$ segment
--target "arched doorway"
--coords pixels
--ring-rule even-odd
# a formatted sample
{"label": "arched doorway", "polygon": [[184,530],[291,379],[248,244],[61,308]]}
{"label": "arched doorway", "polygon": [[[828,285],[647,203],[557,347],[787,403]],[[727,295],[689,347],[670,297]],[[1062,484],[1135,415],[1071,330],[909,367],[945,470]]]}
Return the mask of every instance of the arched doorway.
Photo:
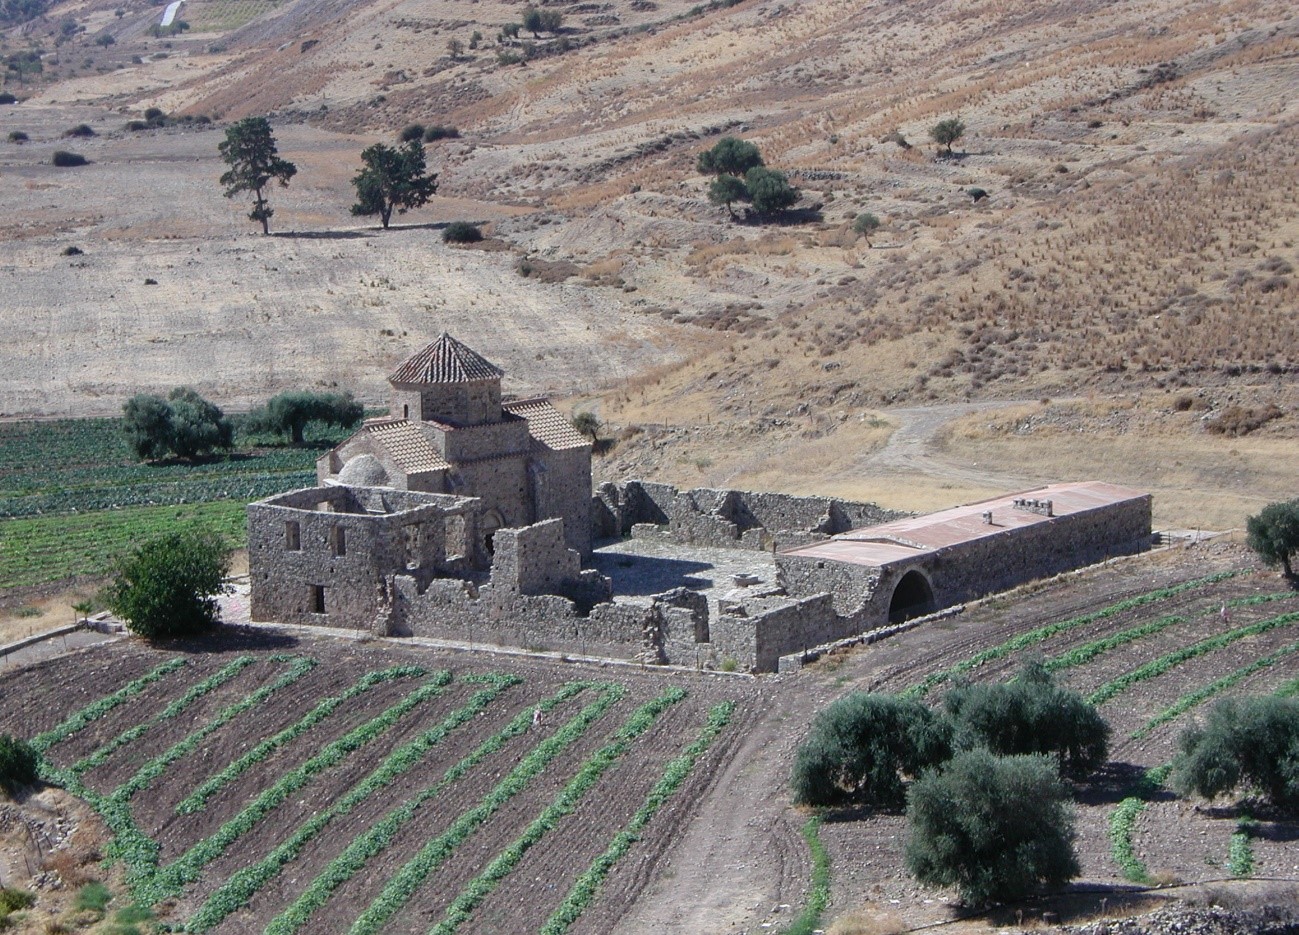
{"label": "arched doorway", "polygon": [[894,589],[889,608],[889,622],[894,623],[903,621],[930,613],[935,609],[932,590],[928,581],[922,573],[913,569],[905,574],[898,582]]}
{"label": "arched doorway", "polygon": [[497,509],[493,508],[483,515],[479,531],[482,538],[484,548],[488,556],[494,555],[494,534],[505,525],[503,516]]}

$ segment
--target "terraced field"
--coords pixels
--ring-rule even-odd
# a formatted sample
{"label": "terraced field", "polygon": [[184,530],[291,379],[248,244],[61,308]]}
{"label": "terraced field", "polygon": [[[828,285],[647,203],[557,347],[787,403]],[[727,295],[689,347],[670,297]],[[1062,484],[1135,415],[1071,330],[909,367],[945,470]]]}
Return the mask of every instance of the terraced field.
{"label": "terraced field", "polygon": [[106,855],[122,862],[133,897],[195,932],[340,933],[494,931],[605,931],[644,881],[642,872],[621,873],[655,858],[756,706],[746,684],[700,677],[657,678],[631,669],[569,671],[553,666],[466,665],[466,658],[346,646],[323,640],[279,648],[255,641],[192,654],[121,645],[21,671],[0,684],[0,730],[23,732],[44,755],[44,776],[89,802],[113,836]]}

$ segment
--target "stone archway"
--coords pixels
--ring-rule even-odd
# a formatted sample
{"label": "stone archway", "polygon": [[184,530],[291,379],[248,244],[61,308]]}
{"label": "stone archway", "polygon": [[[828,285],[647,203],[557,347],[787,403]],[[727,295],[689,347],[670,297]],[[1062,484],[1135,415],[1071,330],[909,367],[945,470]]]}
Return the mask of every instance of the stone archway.
{"label": "stone archway", "polygon": [[891,599],[889,609],[889,623],[900,622],[930,613],[936,609],[932,589],[925,575],[916,569],[912,569],[904,574],[895,587]]}

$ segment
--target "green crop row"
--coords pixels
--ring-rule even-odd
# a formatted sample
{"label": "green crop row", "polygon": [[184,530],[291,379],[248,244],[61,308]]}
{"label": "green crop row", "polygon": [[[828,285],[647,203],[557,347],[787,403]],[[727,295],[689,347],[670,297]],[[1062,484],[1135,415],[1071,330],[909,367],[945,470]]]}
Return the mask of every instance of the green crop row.
{"label": "green crop row", "polygon": [[1299,650],[1299,643],[1294,643],[1248,664],[1196,690],[1185,695],[1145,724],[1130,734],[1131,739],[1139,739],[1147,735],[1153,730],[1174,719],[1188,710],[1201,704],[1208,699],[1234,686],[1256,672],[1269,667],[1295,652]]}
{"label": "green crop row", "polygon": [[252,473],[156,483],[103,486],[70,490],[59,490],[0,499],[0,517],[26,517],[53,514],[82,513],[138,506],[176,505],[224,500],[253,501],[289,490],[315,485],[316,472],[301,470],[292,472]]}
{"label": "green crop row", "polygon": [[39,753],[45,753],[51,746],[66,740],[93,722],[142,692],[150,685],[188,664],[183,658],[176,658],[164,663],[142,676],[129,682],[119,690],[90,704],[71,715],[57,726],[32,738],[29,743]]}
{"label": "green crop row", "polygon": [[316,661],[308,657],[274,654],[268,660],[275,663],[290,663],[288,670],[273,682],[225,707],[206,723],[173,745],[169,749],[145,762],[130,778],[111,793],[109,798],[115,801],[126,801],[148,786],[174,762],[196,749],[203,740],[239,715],[260,705],[278,691],[292,684],[317,665]]}
{"label": "green crop row", "polygon": [[180,714],[197,701],[230,680],[257,660],[251,656],[240,656],[212,675],[190,687],[181,697],[171,702],[156,715],[123,732],[111,741],[68,768],[69,772],[79,776],[100,765],[118,750],[133,743],[155,726]]}
{"label": "green crop row", "polygon": [[1253,872],[1255,865],[1252,842],[1259,824],[1248,815],[1243,815],[1238,819],[1237,828],[1230,839],[1228,859],[1228,868],[1234,877],[1249,877]]}
{"label": "green crop row", "polygon": [[[1048,671],[1056,671],[1086,664],[1099,655],[1124,645],[1158,633],[1173,625],[1185,622],[1187,618],[1175,615],[1169,615],[1090,642],[1059,655],[1045,662]],[[1294,597],[1292,592],[1280,592],[1268,595],[1262,595],[1228,601],[1227,606],[1234,608],[1247,607]],[[1201,612],[1200,617],[1216,613],[1212,608]]]}
{"label": "green crop row", "polygon": [[575,922],[591,903],[614,864],[625,855],[639,838],[641,832],[662,806],[676,791],[688,776],[696,762],[730,721],[734,707],[733,702],[724,702],[711,708],[705,726],[696,740],[668,764],[661,777],[626,827],[613,838],[609,846],[576,881],[564,900],[543,926],[540,935],[562,935]]}
{"label": "green crop row", "polygon": [[821,931],[820,925],[821,917],[829,903],[830,893],[830,863],[828,853],[818,834],[822,819],[816,815],[805,824],[803,834],[810,851],[813,865],[810,890],[807,904],[784,935],[809,935]]}
{"label": "green crop row", "polygon": [[389,730],[414,709],[441,694],[452,679],[450,672],[442,671],[435,674],[424,684],[377,716],[323,747],[318,753],[283,775],[241,811],[218,828],[215,833],[194,845],[172,863],[164,867],[157,865],[157,846],[138,832],[129,837],[117,836],[108,848],[108,856],[120,857],[127,869],[127,878],[137,902],[150,906],[178,894],[185,885],[197,879],[203,867],[226,852],[230,847],[291,795],[319,775]]}
{"label": "green crop row", "polygon": [[428,674],[426,669],[418,666],[404,666],[369,672],[360,677],[353,685],[340,694],[326,697],[298,721],[259,743],[245,754],[199,785],[194,791],[179,802],[175,808],[176,814],[191,814],[201,810],[212,796],[235,780],[248,769],[317,725],[344,704],[378,685],[401,678],[417,678]]}
{"label": "green crop row", "polygon": [[474,879],[468,883],[448,908],[442,921],[430,930],[430,935],[450,935],[470,918],[474,910],[514,869],[528,851],[557,826],[564,817],[574,812],[585,796],[608,770],[630,750],[635,739],[647,732],[663,712],[687,696],[684,689],[674,686],[635,710],[610,742],[590,756],[581,766],[576,774],[533,822]]}
{"label": "green crop row", "polygon": [[[525,733],[533,723],[533,708],[529,707],[514,718],[507,725],[446,771],[440,780],[400,806],[351,842],[348,846],[272,924],[291,931],[303,925],[312,912],[336,889],[362,869],[368,860],[385,849],[398,831],[414,818],[419,809],[439,795],[489,755],[498,751],[511,739]],[[554,695],[539,704],[545,713],[591,687],[588,683],[574,682],[566,685]]]}
{"label": "green crop row", "polygon": [[1176,595],[1228,579],[1236,575],[1237,571],[1226,571],[1152,591],[1113,604],[1099,610],[1047,625],[1019,635],[1003,643],[980,652],[963,661],[938,672],[932,673],[923,680],[902,693],[903,697],[912,698],[923,697],[934,687],[985,664],[1079,627],[1140,607],[1165,600]]}
{"label": "green crop row", "polygon": [[1137,819],[1146,807],[1147,799],[1137,796],[1132,796],[1122,800],[1111,815],[1109,833],[1113,858],[1120,868],[1125,879],[1138,883],[1147,883],[1150,879],[1145,865],[1136,854],[1133,838]]}
{"label": "green crop row", "polygon": [[[626,690],[618,684],[600,685],[601,697],[584,708],[550,737],[542,741],[520,760],[516,767],[472,809],[462,814],[441,834],[432,840],[393,876],[380,894],[352,925],[348,935],[375,935],[399,909],[403,907],[418,888],[472,833],[511,798],[520,792],[566,748],[580,738],[590,726],[624,695]],[[279,935],[295,929],[268,928],[265,935]]]}
{"label": "green crop row", "polygon": [[212,530],[234,547],[242,546],[246,538],[246,510],[244,504],[232,501],[220,501],[213,503],[158,507],[141,507],[94,513],[0,520],[0,589],[33,585],[77,575],[101,575],[109,572],[118,559],[142,542],[185,525]]}
{"label": "green crop row", "polygon": [[420,763],[426,755],[452,731],[471,721],[507,689],[523,681],[515,676],[487,675],[466,677],[466,681],[487,683],[488,687],[475,692],[465,704],[448,715],[441,723],[401,746],[387,756],[377,769],[327,808],[315,814],[262,860],[237,872],[209,897],[187,924],[187,932],[205,932],[219,924],[232,913],[241,908],[288,864],[299,856],[308,843],[318,836],[331,821],[349,813],[371,796],[387,787],[399,777]]}
{"label": "green crop row", "polygon": [[1260,634],[1291,624],[1299,619],[1299,611],[1267,619],[1251,625],[1217,635],[1166,654],[1104,684],[1088,697],[1088,703],[1095,705],[1102,704],[1136,684],[1161,675],[1184,662],[1224,647],[1242,638]]}

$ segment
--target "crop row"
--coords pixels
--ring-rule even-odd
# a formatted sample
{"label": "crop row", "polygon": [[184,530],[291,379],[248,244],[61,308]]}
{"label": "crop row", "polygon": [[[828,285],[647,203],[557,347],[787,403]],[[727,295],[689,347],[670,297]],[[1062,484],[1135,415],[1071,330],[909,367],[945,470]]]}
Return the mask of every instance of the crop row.
{"label": "crop row", "polygon": [[1163,601],[1182,593],[1210,585],[1234,577],[1239,572],[1227,571],[1148,592],[1113,604],[1101,609],[1041,627],[1018,635],[1000,644],[977,653],[961,662],[930,675],[902,693],[903,697],[914,698],[922,697],[935,687],[984,664],[1007,656],[1079,627],[1123,613],[1136,608]]}
{"label": "crop row", "polygon": [[1243,638],[1261,634],[1299,621],[1299,611],[1277,616],[1209,638],[1166,654],[1107,682],[1091,694],[1087,699],[1090,704],[1101,705],[1136,684],[1161,675],[1180,664],[1228,645]]}
{"label": "crop row", "polygon": [[437,725],[397,748],[369,775],[326,808],[316,813],[260,861],[238,871],[209,897],[189,921],[187,931],[205,932],[242,907],[290,863],[334,820],[348,814],[372,796],[390,785],[399,777],[422,762],[426,755],[454,730],[473,720],[507,689],[522,682],[518,677],[498,675],[468,676],[465,681],[483,683],[487,686],[475,692],[466,703],[452,712]]}
{"label": "crop row", "polygon": [[667,689],[658,697],[639,707],[616,733],[613,740],[592,754],[540,815],[475,878],[469,882],[449,906],[442,921],[430,930],[430,935],[450,935],[470,918],[474,910],[514,869],[523,858],[524,854],[555,828],[563,818],[573,813],[587,794],[607,771],[630,750],[634,741],[648,730],[663,712],[686,696],[686,690],[674,686]]}
{"label": "crop row", "polygon": [[[445,831],[430,841],[390,879],[379,895],[356,920],[349,931],[349,935],[376,935],[399,909],[403,907],[428,877],[480,826],[508,801],[527,787],[560,753],[579,739],[591,725],[625,694],[626,689],[616,684],[599,685],[601,697],[589,704],[551,736],[540,742],[473,808],[457,817]],[[266,935],[279,935],[296,929],[268,928]]]}
{"label": "crop row", "polygon": [[0,589],[38,584],[76,575],[94,575],[107,573],[118,559],[138,543],[186,524],[218,533],[234,546],[241,546],[246,536],[245,505],[232,500],[212,503],[157,507],[135,507],[118,511],[0,520]]}
{"label": "crop row", "polygon": [[660,808],[677,790],[689,775],[695,764],[729,722],[734,709],[733,702],[723,702],[711,708],[705,725],[698,738],[668,764],[660,778],[624,829],[615,835],[607,849],[578,878],[563,901],[543,926],[540,935],[562,935],[583,913],[598,893],[599,888],[616,862],[625,855]]}
{"label": "crop row", "polygon": [[1234,686],[1255,673],[1271,666],[1299,650],[1299,643],[1293,643],[1289,645],[1240,667],[1232,672],[1184,695],[1145,724],[1130,734],[1131,739],[1139,739],[1147,735],[1152,731],[1212,697]]}
{"label": "crop row", "polygon": [[92,512],[136,506],[155,506],[230,500],[249,502],[289,490],[314,485],[316,478],[314,470],[266,473],[251,473],[212,478],[199,478],[167,482],[93,487],[68,491],[58,491],[0,499],[0,518],[35,516],[54,514]]}
{"label": "crop row", "polygon": [[428,674],[426,669],[414,665],[367,672],[342,693],[327,697],[296,722],[259,743],[246,753],[206,780],[176,805],[176,814],[191,814],[201,810],[210,798],[254,765],[261,762],[273,752],[291,742],[335,712],[339,707],[378,685],[400,678],[417,678]]}
{"label": "crop row", "polygon": [[232,679],[246,668],[257,661],[253,656],[240,656],[207,678],[190,687],[183,695],[166,705],[160,712],[125,731],[90,755],[68,767],[68,771],[74,775],[80,776],[102,764],[116,751],[135,742],[147,732],[162,723],[181,714],[194,703]]}
{"label": "crop row", "polygon": [[291,685],[317,665],[316,661],[309,657],[276,654],[269,657],[271,662],[288,664],[287,670],[275,680],[223,708],[205,724],[174,744],[167,750],[145,762],[128,780],[117,787],[109,796],[112,800],[125,801],[144,789],[165,772],[172,763],[196,749],[203,740],[241,714],[259,706],[279,691]]}
{"label": "crop row", "polygon": [[450,672],[440,671],[404,698],[375,717],[322,748],[317,754],[285,773],[238,813],[219,827],[211,836],[195,844],[168,866],[158,866],[156,845],[142,836],[131,822],[129,829],[135,833],[129,837],[117,836],[108,849],[109,856],[122,857],[133,894],[139,903],[151,906],[162,900],[179,894],[183,887],[197,879],[203,867],[223,854],[239,839],[307,783],[390,730],[408,713],[443,693],[451,678]]}
{"label": "crop row", "polygon": [[176,658],[159,665],[149,672],[129,682],[115,692],[90,704],[71,715],[55,727],[32,738],[29,744],[39,753],[44,753],[56,744],[65,741],[93,722],[103,717],[117,707],[143,692],[147,687],[188,664],[184,659]]}

